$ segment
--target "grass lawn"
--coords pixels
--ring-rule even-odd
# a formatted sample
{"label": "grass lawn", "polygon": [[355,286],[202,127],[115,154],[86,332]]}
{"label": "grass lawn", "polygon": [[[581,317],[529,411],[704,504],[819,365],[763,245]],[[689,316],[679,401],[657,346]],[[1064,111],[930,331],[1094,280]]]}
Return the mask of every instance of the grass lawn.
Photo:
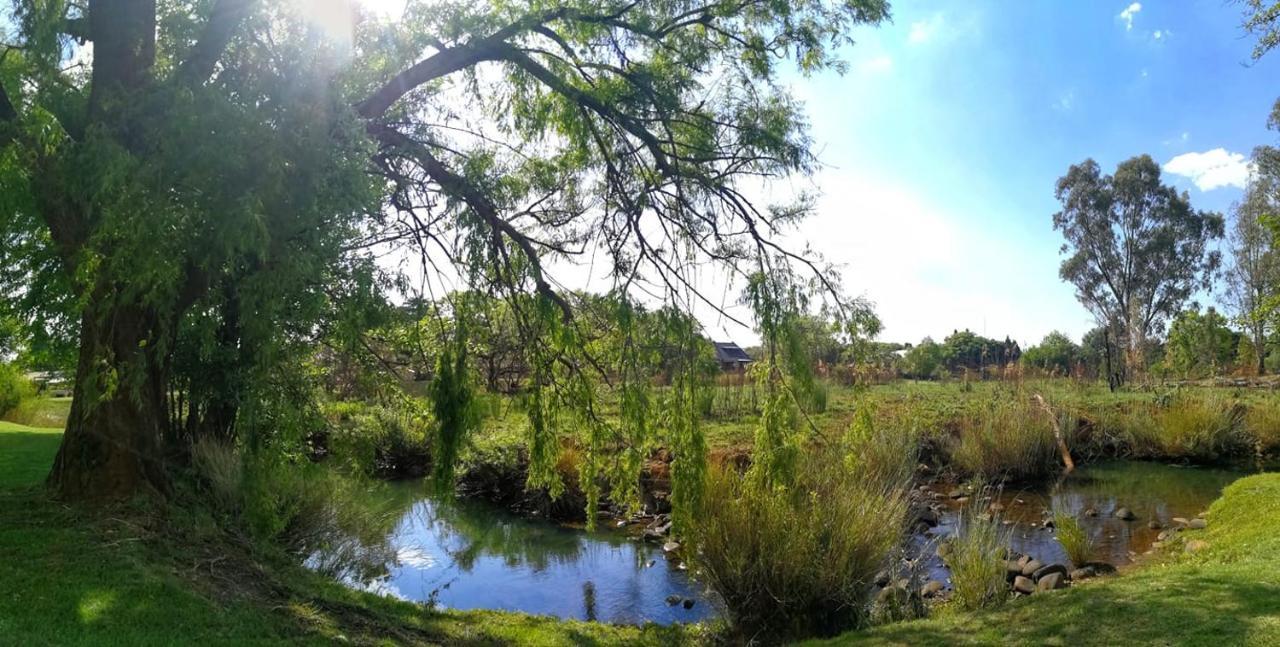
{"label": "grass lawn", "polygon": [[613,644],[665,645],[690,641],[693,629],[614,626],[498,612],[442,612],[350,590],[276,557],[265,556],[211,528],[207,519],[181,511],[157,512],[134,505],[103,511],[82,510],[50,500],[40,486],[57,449],[61,431],[0,422],[0,645],[34,645],[335,644],[508,644],[570,645]]}
{"label": "grass lawn", "polygon": [[1209,548],[1190,556],[1176,549],[1163,561],[1122,576],[1093,580],[1064,591],[1031,596],[991,611],[967,614],[942,612],[923,620],[877,627],[813,645],[942,645],[975,644],[1058,645],[1280,645],[1280,473],[1250,476],[1230,485],[1210,509],[1208,530],[1183,532],[1184,540],[1207,540]]}

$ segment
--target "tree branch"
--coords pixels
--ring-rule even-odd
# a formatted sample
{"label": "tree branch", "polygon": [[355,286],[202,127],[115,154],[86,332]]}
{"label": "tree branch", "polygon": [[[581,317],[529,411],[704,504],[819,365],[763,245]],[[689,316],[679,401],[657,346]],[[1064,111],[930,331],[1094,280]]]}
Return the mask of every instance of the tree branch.
{"label": "tree branch", "polygon": [[178,72],[179,78],[188,83],[199,83],[208,78],[240,25],[246,19],[257,0],[217,0],[197,42],[182,63]]}

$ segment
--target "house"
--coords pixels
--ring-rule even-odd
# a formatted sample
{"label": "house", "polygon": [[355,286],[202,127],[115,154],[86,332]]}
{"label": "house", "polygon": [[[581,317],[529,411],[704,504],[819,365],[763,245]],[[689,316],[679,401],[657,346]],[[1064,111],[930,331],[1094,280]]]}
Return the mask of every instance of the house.
{"label": "house", "polygon": [[722,371],[738,372],[744,370],[753,360],[744,350],[735,343],[731,342],[713,342],[715,350],[716,360]]}

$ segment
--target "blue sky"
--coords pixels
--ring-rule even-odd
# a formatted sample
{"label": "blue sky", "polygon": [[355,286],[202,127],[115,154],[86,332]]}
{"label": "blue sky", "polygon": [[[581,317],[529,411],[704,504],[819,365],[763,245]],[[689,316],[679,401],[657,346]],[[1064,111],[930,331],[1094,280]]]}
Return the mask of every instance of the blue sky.
{"label": "blue sky", "polygon": [[857,44],[845,52],[849,72],[792,79],[793,92],[806,101],[817,149],[827,168],[800,187],[822,192],[818,213],[796,236],[845,266],[845,288],[872,299],[886,325],[882,340],[917,341],[927,334],[939,339],[958,327],[1033,343],[1054,328],[1078,337],[1091,327],[1090,317],[1057,275],[1061,238],[1052,228],[1054,182],[1073,164],[1092,156],[1108,171],[1123,159],[1146,152],[1166,167],[1166,180],[1189,192],[1194,207],[1226,212],[1239,196],[1252,147],[1277,140],[1264,124],[1280,89],[1280,53],[1249,66],[1252,41],[1241,32],[1239,7],[1216,0],[1168,2],[896,2],[893,23],[856,33]]}

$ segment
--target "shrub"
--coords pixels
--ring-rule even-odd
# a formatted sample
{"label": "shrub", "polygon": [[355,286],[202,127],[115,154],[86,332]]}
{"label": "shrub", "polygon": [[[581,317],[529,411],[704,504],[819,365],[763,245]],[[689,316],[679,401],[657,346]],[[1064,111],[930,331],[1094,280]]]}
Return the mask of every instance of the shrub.
{"label": "shrub", "polygon": [[1280,398],[1270,398],[1253,403],[1250,407],[1245,420],[1245,425],[1259,452],[1271,452],[1280,450]]}
{"label": "shrub", "polygon": [[692,557],[708,585],[723,598],[731,625],[742,635],[761,640],[778,640],[814,635],[830,635],[865,621],[872,579],[901,540],[907,507],[903,484],[880,481],[858,466],[871,463],[851,459],[835,445],[804,452],[789,487],[762,485],[762,481],[723,467],[711,469],[707,479],[703,513],[687,538],[697,547]]}
{"label": "shrub", "polygon": [[399,478],[423,476],[428,470],[432,454],[432,439],[426,413],[409,406],[392,407],[354,402],[341,402],[328,405],[326,412],[330,425],[329,449],[335,458],[367,474]]}
{"label": "shrub", "polygon": [[1077,518],[1061,510],[1054,510],[1053,517],[1057,539],[1062,546],[1072,564],[1078,568],[1090,561],[1095,546],[1093,539],[1082,527]]}
{"label": "shrub", "polygon": [[240,506],[244,474],[243,465],[240,454],[232,443],[210,438],[202,438],[194,442],[191,448],[191,457],[193,466],[208,488],[216,504],[224,510],[235,510]]}
{"label": "shrub", "polygon": [[5,364],[0,364],[0,416],[3,416],[18,408],[25,401],[35,396],[35,388],[16,366]]}
{"label": "shrub", "polygon": [[962,609],[971,610],[1000,605],[1008,597],[1008,586],[1004,561],[1008,554],[1009,532],[995,522],[979,518],[972,509],[966,508],[961,514],[954,534],[949,541],[951,548],[945,560],[950,571],[954,591],[953,599]]}

